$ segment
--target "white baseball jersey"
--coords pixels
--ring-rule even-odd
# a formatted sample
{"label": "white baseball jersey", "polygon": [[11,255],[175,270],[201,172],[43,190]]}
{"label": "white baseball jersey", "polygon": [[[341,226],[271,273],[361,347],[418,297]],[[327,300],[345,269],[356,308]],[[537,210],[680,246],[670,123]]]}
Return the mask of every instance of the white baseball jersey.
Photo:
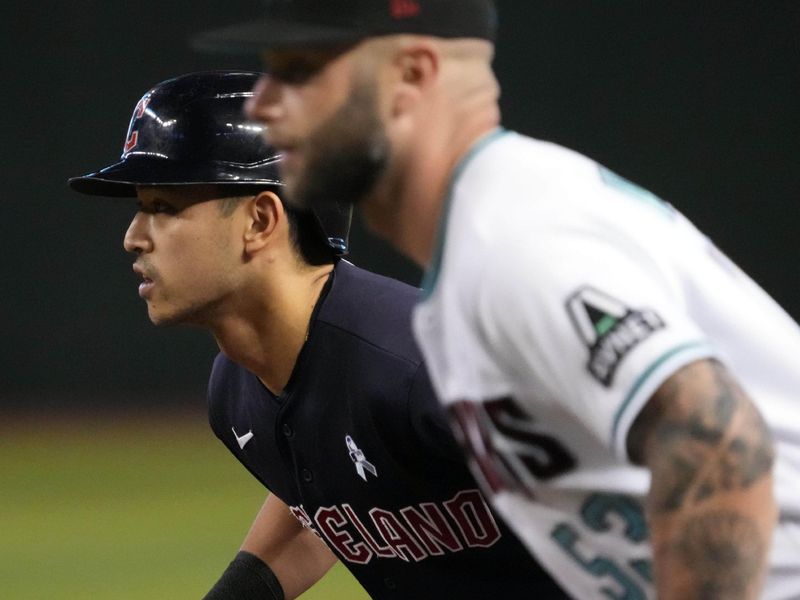
{"label": "white baseball jersey", "polygon": [[647,529],[642,506],[649,487],[649,472],[631,464],[626,452],[626,437],[633,420],[659,385],[679,368],[697,359],[715,357],[725,364],[752,397],[774,433],[777,450],[775,485],[780,511],[764,598],[800,599],[800,328],[763,290],[720,253],[708,239],[671,206],[575,152],[500,129],[480,141],[455,172],[440,231],[439,250],[423,285],[426,296],[416,309],[414,327],[441,401],[457,406],[489,433],[467,429],[468,445],[478,466],[490,452],[528,489],[528,494],[477,468],[497,508],[538,559],[573,597],[580,599],[607,598],[634,600],[655,597]]}

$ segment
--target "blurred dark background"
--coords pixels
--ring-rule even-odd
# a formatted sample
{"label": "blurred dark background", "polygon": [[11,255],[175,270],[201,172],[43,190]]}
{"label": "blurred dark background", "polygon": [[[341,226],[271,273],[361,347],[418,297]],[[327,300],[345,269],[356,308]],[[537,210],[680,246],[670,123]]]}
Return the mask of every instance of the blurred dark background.
{"label": "blurred dark background", "polygon": [[[87,198],[71,193],[65,179],[117,161],[135,102],[156,82],[185,72],[215,68],[258,68],[258,61],[193,53],[186,43],[192,33],[259,14],[259,0],[125,1],[74,0],[68,3],[3,3],[2,161],[4,176],[3,214],[0,218],[0,335],[0,408],[22,407],[201,402],[215,346],[205,332],[179,328],[157,329],[150,324],[121,240],[134,209],[132,202]],[[670,3],[575,0],[544,1],[499,0],[501,25],[496,64],[503,91],[505,126],[575,148],[663,197],[684,212],[794,315],[800,318],[800,287],[796,279],[799,173],[795,163],[800,152],[800,4],[793,0]],[[353,262],[417,284],[419,272],[357,226],[353,236]]]}

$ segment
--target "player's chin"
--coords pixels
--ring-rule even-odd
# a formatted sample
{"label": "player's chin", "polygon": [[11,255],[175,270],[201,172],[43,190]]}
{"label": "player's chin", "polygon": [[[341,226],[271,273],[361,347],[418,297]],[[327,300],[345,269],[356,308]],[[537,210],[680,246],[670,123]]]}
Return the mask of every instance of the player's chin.
{"label": "player's chin", "polygon": [[148,303],[148,316],[151,322],[152,323],[157,326],[167,326],[180,324],[182,321],[180,314],[169,310],[164,307],[152,303]]}
{"label": "player's chin", "polygon": [[148,302],[148,315],[152,323],[157,326],[163,326],[186,325],[198,327],[211,327],[214,321],[214,313],[213,305],[206,303],[187,303],[179,305],[163,303]]}

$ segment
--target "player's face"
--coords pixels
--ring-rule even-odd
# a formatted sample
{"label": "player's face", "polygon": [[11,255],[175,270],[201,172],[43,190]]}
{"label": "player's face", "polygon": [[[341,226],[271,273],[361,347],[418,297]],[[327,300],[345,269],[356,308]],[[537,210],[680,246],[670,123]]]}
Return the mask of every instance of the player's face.
{"label": "player's face", "polygon": [[159,187],[140,187],[137,191],[139,208],[126,233],[124,240],[124,249],[137,255],[133,268],[142,280],[139,286],[139,294],[147,303],[149,317],[154,324],[185,323],[207,325],[224,313],[227,299],[231,297],[236,286],[236,268],[241,262],[242,253],[234,232],[238,222],[236,214],[225,216],[212,186],[181,186],[177,188]]}
{"label": "player's face", "polygon": [[333,201],[356,203],[368,194],[385,169],[389,158],[389,143],[379,115],[376,86],[359,71],[351,49],[287,51],[269,51],[264,57],[270,75],[265,76],[256,84],[254,97],[246,106],[248,117],[267,124],[269,141],[284,155],[280,166],[288,200],[297,206],[310,207]]}

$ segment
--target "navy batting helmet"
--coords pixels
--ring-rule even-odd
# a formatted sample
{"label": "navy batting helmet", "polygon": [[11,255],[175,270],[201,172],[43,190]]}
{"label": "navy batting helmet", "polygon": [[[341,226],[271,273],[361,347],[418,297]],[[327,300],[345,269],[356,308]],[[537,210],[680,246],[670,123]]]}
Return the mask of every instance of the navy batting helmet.
{"label": "navy batting helmet", "polygon": [[[264,141],[265,126],[247,120],[243,113],[243,106],[260,74],[255,72],[215,71],[188,74],[159,83],[140,99],[133,112],[120,161],[97,172],[69,179],[69,185],[78,192],[91,195],[118,197],[136,197],[136,186],[207,184],[227,186],[278,188],[282,185],[277,166],[281,156]],[[347,253],[352,207],[335,204],[313,210],[328,245],[337,254]]]}

